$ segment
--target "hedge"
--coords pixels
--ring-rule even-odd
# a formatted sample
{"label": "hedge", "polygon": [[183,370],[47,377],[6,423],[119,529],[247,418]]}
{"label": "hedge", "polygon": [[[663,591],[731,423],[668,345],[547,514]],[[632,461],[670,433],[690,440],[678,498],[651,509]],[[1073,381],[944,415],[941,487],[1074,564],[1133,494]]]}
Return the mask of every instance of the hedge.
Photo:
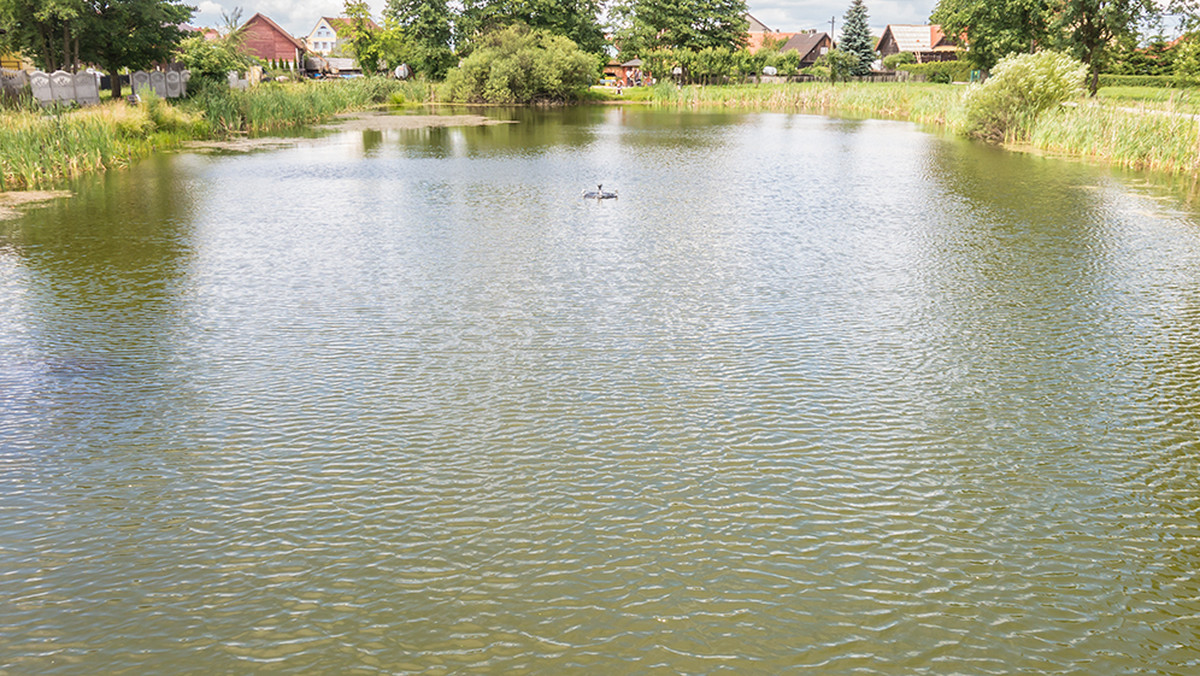
{"label": "hedge", "polygon": [[1114,87],[1118,86],[1137,87],[1180,88],[1200,87],[1200,79],[1174,76],[1128,75],[1100,74],[1099,79],[1099,87]]}
{"label": "hedge", "polygon": [[899,70],[907,71],[915,75],[924,75],[926,80],[930,82],[940,82],[944,83],[969,81],[973,67],[969,62],[961,60],[934,62],[919,64],[907,64],[899,66]]}

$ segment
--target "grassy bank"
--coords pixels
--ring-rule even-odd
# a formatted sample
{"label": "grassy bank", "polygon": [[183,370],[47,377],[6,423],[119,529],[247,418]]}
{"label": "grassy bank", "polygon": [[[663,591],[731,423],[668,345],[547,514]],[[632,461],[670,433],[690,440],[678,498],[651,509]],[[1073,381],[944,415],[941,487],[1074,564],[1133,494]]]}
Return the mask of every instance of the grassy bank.
{"label": "grassy bank", "polygon": [[[1195,173],[1200,170],[1200,133],[1197,120],[1191,115],[1200,96],[1191,91],[1175,92],[1174,97],[1148,101],[1126,87],[1095,100],[1085,100],[1045,112],[1007,138],[1009,146],[1098,161],[1129,168],[1154,170],[1172,173]],[[769,85],[690,86],[659,85],[636,93],[639,99],[662,106],[715,107],[873,116],[936,125],[961,134],[965,125],[964,86],[917,83],[792,83]]]}
{"label": "grassy bank", "polygon": [[[226,87],[201,88],[193,97],[173,105],[149,95],[138,107],[119,101],[77,110],[47,111],[32,109],[0,111],[0,191],[44,188],[91,171],[124,166],[155,151],[178,146],[182,141],[225,137],[236,134],[264,132],[324,121],[339,113],[365,108],[386,101],[405,86],[379,77],[339,81],[271,84],[242,91],[231,91]],[[415,89],[409,95],[420,96],[420,91]]]}

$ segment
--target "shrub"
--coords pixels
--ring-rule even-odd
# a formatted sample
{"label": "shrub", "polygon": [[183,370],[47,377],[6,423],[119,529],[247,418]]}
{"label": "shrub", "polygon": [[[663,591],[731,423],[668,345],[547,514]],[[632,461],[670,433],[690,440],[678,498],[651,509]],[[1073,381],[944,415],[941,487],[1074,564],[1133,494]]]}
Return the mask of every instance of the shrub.
{"label": "shrub", "polygon": [[982,85],[972,85],[965,96],[966,130],[969,135],[993,141],[1016,140],[1027,136],[1039,114],[1066,101],[1082,96],[1087,67],[1076,59],[1058,52],[1046,51],[1041,53],[1009,56],[1001,60],[993,70],[990,78]]}
{"label": "shrub", "polygon": [[1170,76],[1129,75],[1101,74],[1099,78],[1099,87],[1145,87],[1168,88],[1183,88],[1200,87],[1200,80],[1195,77],[1178,75]]}
{"label": "shrub", "polygon": [[882,61],[883,69],[892,71],[897,70],[899,66],[907,64],[912,64],[916,62],[915,55],[911,52],[899,52],[885,57]]}
{"label": "shrub", "polygon": [[937,62],[918,64],[914,63],[898,65],[898,69],[917,75],[923,75],[926,81],[937,83],[965,82],[970,80],[971,72],[973,68],[971,62],[960,60]]}
{"label": "shrub", "polygon": [[600,70],[597,58],[582,51],[568,38],[520,25],[514,25],[487,35],[478,41],[476,48],[460,67],[450,71],[443,86],[446,99],[459,102],[530,103],[538,101],[566,101],[580,98],[597,76]]}

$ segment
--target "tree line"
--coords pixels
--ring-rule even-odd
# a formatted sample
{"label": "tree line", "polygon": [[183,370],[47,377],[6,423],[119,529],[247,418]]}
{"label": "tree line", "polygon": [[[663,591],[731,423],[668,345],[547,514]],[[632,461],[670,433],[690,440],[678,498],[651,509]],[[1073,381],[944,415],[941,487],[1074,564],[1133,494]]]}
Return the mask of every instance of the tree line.
{"label": "tree line", "polygon": [[1200,14],[1200,0],[1015,0],[939,0],[931,16],[931,22],[939,24],[947,35],[960,37],[970,46],[964,57],[981,69],[991,69],[1005,56],[1016,53],[1032,53],[1048,49],[1060,50],[1072,54],[1087,66],[1089,91],[1094,95],[1098,88],[1100,74],[1112,68],[1119,57],[1135,50],[1144,26],[1152,25],[1169,17],[1176,17],[1187,27],[1194,27]]}

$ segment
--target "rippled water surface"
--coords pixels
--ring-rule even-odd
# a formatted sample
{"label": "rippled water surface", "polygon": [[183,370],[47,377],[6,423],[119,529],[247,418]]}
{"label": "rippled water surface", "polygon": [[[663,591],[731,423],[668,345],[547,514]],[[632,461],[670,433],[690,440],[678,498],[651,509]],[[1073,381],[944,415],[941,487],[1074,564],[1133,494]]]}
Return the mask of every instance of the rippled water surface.
{"label": "rippled water surface", "polygon": [[[520,124],[479,128],[343,133],[249,156],[170,156],[78,184],[77,195],[0,226],[0,673],[562,673],[774,673],[807,668],[818,673],[1198,673],[1200,653],[1200,216],[1170,193],[1094,167],[1010,154],[925,134],[909,124],[774,114],[729,115],[598,109],[512,113]],[[621,197],[599,203],[578,198],[598,182]]]}

